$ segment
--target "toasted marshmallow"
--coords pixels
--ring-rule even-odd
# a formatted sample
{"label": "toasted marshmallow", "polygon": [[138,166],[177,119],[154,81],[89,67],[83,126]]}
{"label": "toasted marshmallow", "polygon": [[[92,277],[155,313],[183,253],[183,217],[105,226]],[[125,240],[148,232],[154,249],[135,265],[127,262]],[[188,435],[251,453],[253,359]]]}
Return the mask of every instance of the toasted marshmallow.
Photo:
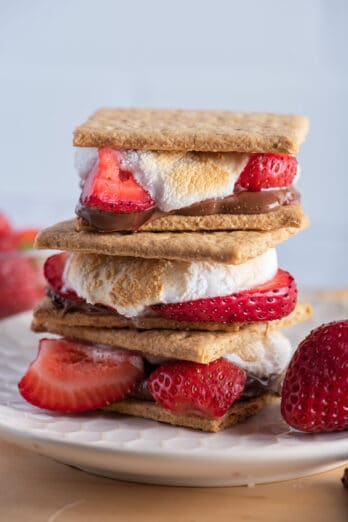
{"label": "toasted marshmallow", "polygon": [[121,151],[121,165],[123,169],[131,171],[136,179],[150,194],[161,210],[167,212],[189,206],[195,203],[212,198],[223,198],[233,193],[235,183],[249,160],[249,154],[233,153],[214,153],[131,151]]}
{"label": "toasted marshmallow", "polygon": [[276,331],[270,333],[262,339],[252,342],[239,354],[226,354],[224,358],[242,368],[250,375],[260,379],[281,374],[286,369],[292,354],[292,349],[291,344],[287,337],[280,332]]}
{"label": "toasted marshmallow", "polygon": [[[233,193],[235,183],[249,160],[249,155],[240,153],[164,152],[129,150],[121,150],[120,154],[122,170],[130,171],[138,182],[151,196],[156,202],[159,209],[166,212],[182,208],[210,198],[223,198]],[[83,181],[98,160],[98,148],[78,148],[75,157],[75,167]]]}
{"label": "toasted marshmallow", "polygon": [[74,290],[78,296],[84,298],[89,304],[100,304],[114,308],[122,315],[129,317],[136,317],[142,315],[148,306],[160,303],[178,303],[203,298],[228,295],[257,286],[273,278],[278,268],[276,250],[271,248],[263,254],[239,265],[205,262],[190,262],[155,259],[130,258],[90,254],[76,254],[72,255],[64,273],[65,287]]}

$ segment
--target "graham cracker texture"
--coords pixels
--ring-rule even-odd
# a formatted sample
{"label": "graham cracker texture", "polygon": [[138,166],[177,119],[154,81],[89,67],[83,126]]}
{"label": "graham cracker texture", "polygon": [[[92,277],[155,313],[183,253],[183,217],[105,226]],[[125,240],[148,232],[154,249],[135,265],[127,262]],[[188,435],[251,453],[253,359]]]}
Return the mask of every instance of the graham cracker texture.
{"label": "graham cracker texture", "polygon": [[[220,214],[197,216],[168,215],[154,220],[141,226],[138,230],[141,231],[162,232],[177,231],[208,231],[231,230],[248,230],[269,231],[284,227],[291,227],[300,228],[305,220],[305,216],[301,205],[295,204],[291,204],[279,208],[271,212],[260,214]],[[75,229],[78,231],[94,231],[83,218],[77,217],[75,221]]]}
{"label": "graham cracker texture", "polygon": [[310,305],[299,303],[290,315],[279,320],[249,323],[235,332],[161,329],[139,330],[132,328],[111,328],[91,326],[84,326],[78,323],[73,326],[74,316],[68,316],[70,324],[68,324],[67,313],[63,321],[52,314],[42,318],[36,311],[31,327],[34,332],[47,332],[70,338],[78,339],[100,344],[104,344],[164,357],[208,363],[227,353],[235,353],[246,359],[248,355],[248,344],[265,336],[272,331],[288,327],[308,319],[311,315],[311,309]]}
{"label": "graham cracker texture", "polygon": [[73,220],[62,222],[41,231],[36,238],[34,247],[40,249],[55,249],[76,252],[93,253],[122,256],[172,259],[188,261],[206,261],[239,264],[264,253],[268,249],[274,247],[307,226],[309,222],[304,214],[300,227],[283,227],[275,230],[265,231],[240,231],[226,232],[220,231],[196,233],[192,232],[174,232],[170,233],[162,232],[115,233],[110,234],[90,232],[76,232]]}
{"label": "graham cracker texture", "polygon": [[102,108],[95,113],[82,125],[74,131],[74,145],[80,147],[104,147],[146,150],[182,151],[239,152],[268,152],[297,153],[307,134],[309,123],[305,116],[266,113],[165,109],[127,108]]}
{"label": "graham cracker texture", "polygon": [[[47,322],[65,326],[84,326],[98,328],[128,328],[140,330],[169,330],[202,331],[238,332],[248,327],[252,324],[260,324],[258,323],[241,323],[237,322],[229,323],[203,322],[195,322],[177,321],[154,316],[148,317],[128,318],[117,313],[105,311],[94,315],[86,313],[82,311],[74,310],[65,311],[54,306],[50,298],[46,298],[34,309],[34,322],[41,324]],[[296,312],[296,317],[302,317],[302,304],[298,304],[294,312]]]}
{"label": "graham cracker texture", "polygon": [[217,432],[239,423],[256,414],[267,404],[276,400],[276,396],[270,393],[266,393],[261,396],[243,401],[236,402],[225,415],[219,418],[210,419],[191,414],[176,414],[162,407],[158,404],[153,402],[134,399],[128,399],[116,402],[103,409],[109,412],[114,412],[149,419],[168,424],[190,428],[207,432]]}

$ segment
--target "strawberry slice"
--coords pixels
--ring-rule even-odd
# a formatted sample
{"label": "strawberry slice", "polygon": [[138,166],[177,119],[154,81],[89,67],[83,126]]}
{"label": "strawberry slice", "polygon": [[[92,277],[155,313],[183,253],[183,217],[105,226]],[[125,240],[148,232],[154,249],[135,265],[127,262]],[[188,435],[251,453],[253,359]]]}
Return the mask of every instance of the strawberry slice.
{"label": "strawberry slice", "polygon": [[242,322],[264,321],[277,319],[289,315],[295,307],[297,296],[297,287],[294,279],[288,272],[278,269],[274,278],[257,287],[226,296],[200,299],[180,303],[155,305],[151,308],[161,317],[177,321],[204,322],[210,321],[219,323]]}
{"label": "strawberry slice", "polygon": [[48,283],[53,290],[60,295],[68,299],[80,300],[79,299],[75,291],[71,290],[65,288],[63,278],[63,274],[66,263],[69,257],[69,253],[64,252],[57,254],[53,255],[47,258],[44,264],[44,275]]}
{"label": "strawberry slice", "polygon": [[98,409],[112,402],[122,399],[131,393],[136,386],[144,378],[144,367],[142,357],[125,350],[102,346],[103,347],[62,339],[42,339],[39,344],[38,356],[33,362],[17,386],[21,394],[29,403],[42,408],[67,413],[74,413]]}
{"label": "strawberry slice", "polygon": [[286,187],[292,183],[297,173],[297,159],[293,156],[287,154],[267,153],[256,153],[251,155],[249,161],[236,182],[236,188],[243,188],[249,191],[254,192],[260,191],[266,189],[281,187]]}
{"label": "strawberry slice", "polygon": [[166,363],[153,371],[148,380],[148,387],[154,399],[163,407],[180,414],[185,413],[192,413],[209,417],[220,417],[224,415],[236,400],[240,398],[246,384],[246,375],[245,371],[227,360],[221,358],[206,365],[189,361],[177,361]]}
{"label": "strawberry slice", "polygon": [[16,313],[31,309],[44,295],[44,288],[45,284],[42,275],[41,265],[37,259],[15,252],[10,252],[1,256],[0,267],[0,319]]}
{"label": "strawberry slice", "polygon": [[130,213],[143,211],[154,207],[156,203],[134,178],[131,172],[125,171],[120,169],[120,156],[118,152],[105,147],[98,150],[99,160],[94,168],[88,176],[84,184],[80,200],[81,204],[88,207],[95,207],[100,210],[118,213]]}

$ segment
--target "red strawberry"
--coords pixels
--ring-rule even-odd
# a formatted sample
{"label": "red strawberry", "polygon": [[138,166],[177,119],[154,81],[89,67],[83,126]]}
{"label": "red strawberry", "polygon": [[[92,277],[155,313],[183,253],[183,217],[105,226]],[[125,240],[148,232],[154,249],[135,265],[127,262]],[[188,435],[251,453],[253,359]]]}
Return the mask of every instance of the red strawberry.
{"label": "red strawberry", "polygon": [[22,250],[32,249],[35,238],[38,232],[38,229],[34,228],[27,228],[15,232],[15,237],[16,245],[17,249]]}
{"label": "red strawberry", "polygon": [[297,159],[293,156],[287,154],[265,153],[256,153],[251,155],[249,161],[237,181],[236,186],[241,187],[250,191],[255,192],[270,188],[284,187],[290,185],[293,181],[297,172]]}
{"label": "red strawberry", "polygon": [[11,232],[10,234],[5,234],[1,236],[0,237],[0,253],[16,251],[17,249],[17,243],[16,239],[15,234]]}
{"label": "red strawberry", "polygon": [[16,252],[7,253],[2,255],[0,261],[0,319],[10,315],[30,309],[44,296],[44,281],[42,276],[40,263],[35,259]]}
{"label": "red strawberry", "polygon": [[0,252],[6,252],[16,250],[16,243],[14,233],[10,223],[4,214],[0,212]]}
{"label": "red strawberry", "polygon": [[156,203],[134,178],[131,172],[121,170],[119,152],[107,148],[100,148],[98,152],[99,156],[99,160],[95,167],[88,176],[84,184],[80,200],[83,206],[95,207],[101,210],[119,213],[130,213],[142,211],[154,207]]}
{"label": "red strawberry", "polygon": [[264,321],[277,319],[289,315],[296,305],[297,289],[294,278],[287,272],[279,269],[273,279],[257,287],[226,296],[201,299],[173,304],[158,304],[151,307],[159,316],[177,321],[206,322],[210,321],[219,323],[242,322]]}
{"label": "red strawberry", "polygon": [[6,236],[12,233],[12,229],[11,225],[9,221],[6,217],[5,214],[0,212],[0,241],[3,236]]}
{"label": "red strawberry", "polygon": [[281,412],[286,422],[291,426],[299,430],[307,432],[327,432],[348,430],[348,320],[343,320],[322,325],[311,332],[300,344],[291,361],[286,374],[282,391]]}
{"label": "red strawberry", "polygon": [[63,276],[65,265],[69,257],[69,253],[64,252],[57,254],[53,255],[47,258],[44,265],[44,275],[51,288],[56,292],[61,295],[69,299],[79,299],[77,295],[73,290],[69,290],[64,288]]}
{"label": "red strawberry", "polygon": [[240,398],[246,384],[246,375],[245,371],[227,360],[221,358],[208,364],[202,364],[189,361],[177,361],[165,363],[152,372],[148,380],[148,387],[154,399],[163,407],[178,413],[193,413],[211,417],[219,417],[224,415],[236,400]]}
{"label": "red strawberry", "polygon": [[142,357],[127,351],[110,347],[100,347],[64,339],[42,339],[39,344],[39,351],[37,356],[18,385],[20,393],[30,403],[41,408],[68,413],[98,409],[112,402],[122,399],[128,395],[144,377],[144,367]]}

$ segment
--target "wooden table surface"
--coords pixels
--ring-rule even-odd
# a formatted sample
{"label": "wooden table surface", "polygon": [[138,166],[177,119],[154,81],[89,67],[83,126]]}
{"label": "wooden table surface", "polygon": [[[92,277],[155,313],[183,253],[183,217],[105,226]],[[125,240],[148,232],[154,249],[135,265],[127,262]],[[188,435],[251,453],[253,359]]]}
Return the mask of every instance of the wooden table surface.
{"label": "wooden table surface", "polygon": [[237,522],[242,521],[293,522],[348,522],[348,490],[343,488],[340,479],[344,473],[342,467],[330,472],[301,479],[274,484],[260,485],[252,487],[200,488],[179,488],[125,483],[91,475],[11,445],[0,442],[0,522],[107,522],[112,521],[135,522],[190,522],[219,521]]}

